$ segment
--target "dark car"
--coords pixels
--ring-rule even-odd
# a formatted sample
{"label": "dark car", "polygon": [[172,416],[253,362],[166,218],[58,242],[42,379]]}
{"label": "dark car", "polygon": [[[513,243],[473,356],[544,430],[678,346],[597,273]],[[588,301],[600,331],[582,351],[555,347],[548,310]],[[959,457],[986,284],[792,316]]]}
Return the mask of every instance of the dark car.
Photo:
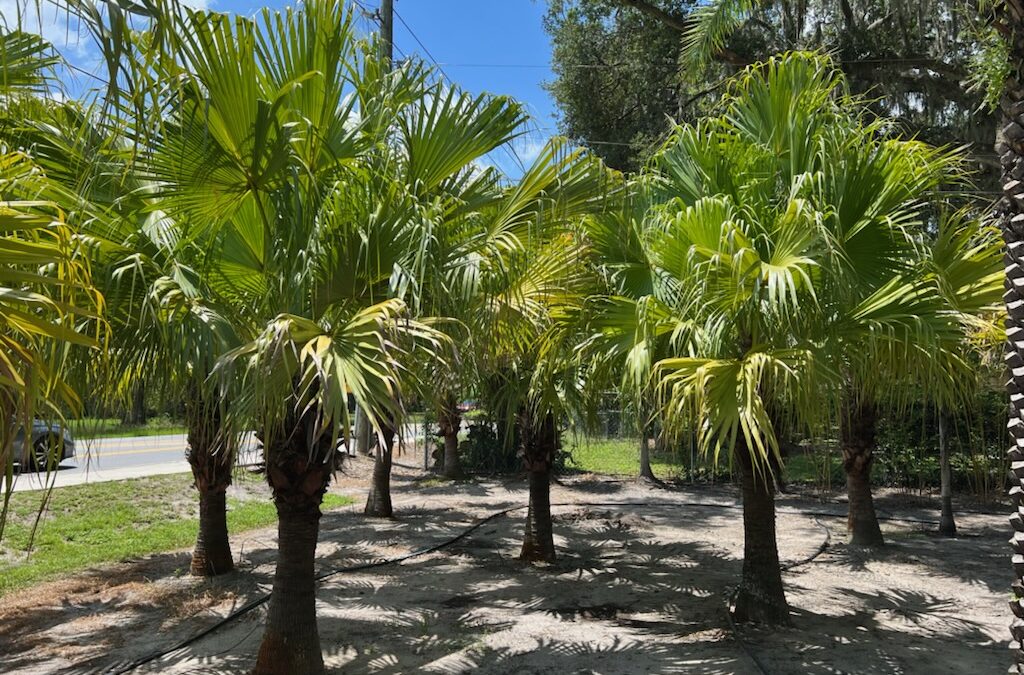
{"label": "dark car", "polygon": [[48,466],[53,467],[57,466],[61,460],[75,457],[75,442],[70,432],[60,424],[37,420],[33,420],[30,443],[26,441],[24,428],[19,429],[13,444],[13,452],[14,462],[23,468],[29,467],[44,471]]}

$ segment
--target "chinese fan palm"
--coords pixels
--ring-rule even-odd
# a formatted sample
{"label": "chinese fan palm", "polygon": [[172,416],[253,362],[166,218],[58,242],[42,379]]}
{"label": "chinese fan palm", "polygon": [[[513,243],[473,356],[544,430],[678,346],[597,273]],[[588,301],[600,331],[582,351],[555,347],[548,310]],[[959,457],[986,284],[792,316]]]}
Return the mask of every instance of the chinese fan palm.
{"label": "chinese fan palm", "polygon": [[[933,285],[917,273],[918,252],[912,235],[921,226],[923,201],[955,164],[955,156],[919,144],[880,140],[880,129],[858,117],[859,104],[846,95],[842,79],[825,58],[794,53],[748,69],[732,83],[723,116],[679,129],[654,160],[653,173],[645,182],[653,205],[639,227],[635,220],[590,226],[599,268],[612,290],[585,303],[592,334],[585,346],[600,358],[622,363],[627,380],[658,390],[667,427],[679,434],[695,432],[703,451],[713,457],[728,452],[741,475],[744,504],[745,553],[743,579],[734,605],[737,618],[774,622],[788,620],[774,535],[773,479],[781,465],[780,435],[819,430],[842,404],[850,377],[858,377],[853,401],[874,400],[874,373],[901,366],[900,374],[951,387],[956,379],[907,356],[933,353],[961,332]],[[639,242],[625,251],[620,242]]]}

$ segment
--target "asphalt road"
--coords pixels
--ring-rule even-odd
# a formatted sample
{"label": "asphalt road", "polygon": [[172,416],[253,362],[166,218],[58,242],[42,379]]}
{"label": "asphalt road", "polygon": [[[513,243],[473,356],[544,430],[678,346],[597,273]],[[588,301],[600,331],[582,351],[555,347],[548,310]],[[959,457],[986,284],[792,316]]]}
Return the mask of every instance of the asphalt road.
{"label": "asphalt road", "polygon": [[[64,460],[57,471],[38,473],[28,470],[15,474],[14,491],[23,491],[80,484],[191,471],[184,457],[187,436],[182,434],[143,437],[119,437],[76,441],[76,457]],[[243,441],[240,458],[242,464],[256,463],[261,460],[259,446],[251,436]],[[413,438],[422,433],[421,427],[410,425],[405,428],[406,438]]]}

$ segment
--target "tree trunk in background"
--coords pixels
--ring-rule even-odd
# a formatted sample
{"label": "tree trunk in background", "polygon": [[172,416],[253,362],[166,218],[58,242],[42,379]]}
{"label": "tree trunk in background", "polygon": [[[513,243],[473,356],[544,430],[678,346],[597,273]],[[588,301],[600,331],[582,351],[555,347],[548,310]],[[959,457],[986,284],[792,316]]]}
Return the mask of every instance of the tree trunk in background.
{"label": "tree trunk in background", "polygon": [[395,430],[393,426],[387,425],[382,430],[383,440],[377,444],[370,492],[363,513],[368,516],[389,518],[393,516],[393,511],[390,490],[390,482],[392,465]]}
{"label": "tree trunk in background", "polygon": [[355,434],[355,447],[357,455],[369,455],[371,449],[374,433],[368,417],[362,407],[357,404],[356,408],[354,436]]}
{"label": "tree trunk in background", "polygon": [[529,505],[520,559],[529,562],[553,562],[556,557],[553,539],[553,528],[550,505],[550,487],[551,469],[558,446],[558,435],[553,414],[547,413],[539,422],[531,412],[524,410],[519,415],[521,453],[524,466],[529,478]]}
{"label": "tree trunk in background", "polygon": [[278,519],[278,559],[265,630],[258,654],[254,675],[291,675],[297,673],[320,675],[324,670],[316,618],[314,563],[322,498],[330,482],[332,467],[319,458],[330,449],[320,448],[318,453],[295,443],[296,447],[272,448],[268,454],[267,479],[273,490]]}
{"label": "tree trunk in background", "polygon": [[776,522],[773,484],[766,467],[762,473],[755,468],[750,452],[744,443],[739,442],[734,451],[735,463],[739,470],[743,505],[744,553],[741,583],[737,590],[733,614],[735,621],[784,625],[790,622],[788,605],[783,588],[776,538]]}
{"label": "tree trunk in background", "polygon": [[140,381],[133,387],[130,405],[122,417],[122,423],[126,425],[134,425],[138,426],[146,424],[147,418],[147,414],[145,404],[145,383]]}
{"label": "tree trunk in background", "polygon": [[658,480],[653,472],[650,461],[650,454],[649,437],[646,431],[642,431],[640,442],[640,471],[639,475],[640,479],[653,482],[657,482]]}
{"label": "tree trunk in background", "polygon": [[1010,542],[1014,552],[1012,557],[1015,579],[1012,585],[1014,598],[1009,604],[1016,618],[1010,628],[1014,643],[1014,661],[1017,672],[1024,673],[1024,519],[1020,516],[1024,503],[1024,288],[1018,287],[1016,283],[1024,283],[1024,166],[1024,0],[1004,0],[993,7],[993,25],[1009,47],[1010,74],[1005,81],[1004,94],[1001,101],[1002,129],[997,134],[995,149],[1000,158],[1004,196],[996,206],[1006,250],[1004,258],[1006,276],[1004,297],[1007,311],[1006,332],[1008,338],[1005,357],[1009,370],[1007,385],[1009,400],[1008,429],[1012,444],[1008,453],[1016,483],[1009,492],[1017,508],[1010,520],[1015,532]]}
{"label": "tree trunk in background", "polygon": [[438,412],[438,421],[440,433],[444,440],[443,475],[448,478],[460,478],[463,474],[458,452],[458,436],[461,425],[461,417],[458,410],[457,403],[453,397],[447,397]]}
{"label": "tree trunk in background", "polygon": [[939,529],[940,534],[951,537],[955,537],[957,533],[954,517],[952,502],[952,481],[948,433],[948,415],[943,411],[939,411],[938,420],[938,427],[940,458],[941,492],[941,515]]}
{"label": "tree trunk in background", "polygon": [[851,393],[845,402],[840,422],[840,438],[847,481],[848,499],[848,531],[851,536],[851,543],[860,546],[882,546],[884,542],[874,506],[870,480],[876,433],[877,410],[874,403],[856,400]]}
{"label": "tree trunk in background", "polygon": [[189,463],[199,495],[199,530],[190,566],[190,573],[195,576],[213,576],[233,571],[233,564],[226,519],[226,490],[231,485],[234,456],[233,439],[224,437],[221,426],[218,402],[212,401],[197,391],[192,391],[185,405],[186,420],[188,427],[186,457]]}

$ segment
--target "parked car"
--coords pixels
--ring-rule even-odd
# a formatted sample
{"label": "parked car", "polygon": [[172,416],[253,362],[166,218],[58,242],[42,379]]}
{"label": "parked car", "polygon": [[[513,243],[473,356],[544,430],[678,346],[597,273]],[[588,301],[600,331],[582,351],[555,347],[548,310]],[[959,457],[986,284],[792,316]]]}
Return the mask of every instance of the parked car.
{"label": "parked car", "polygon": [[75,443],[71,433],[60,424],[37,420],[33,420],[30,442],[26,442],[25,429],[19,429],[13,444],[13,454],[14,460],[21,468],[30,467],[40,471],[57,466],[62,460],[75,457]]}

